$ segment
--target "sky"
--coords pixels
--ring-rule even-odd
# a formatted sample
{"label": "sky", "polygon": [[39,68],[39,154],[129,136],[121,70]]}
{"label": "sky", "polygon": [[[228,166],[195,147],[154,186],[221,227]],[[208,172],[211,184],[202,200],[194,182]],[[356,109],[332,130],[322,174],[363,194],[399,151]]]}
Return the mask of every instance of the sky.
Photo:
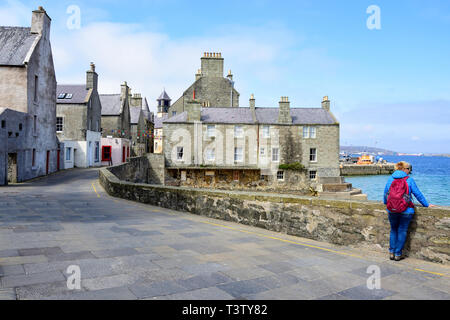
{"label": "sky", "polygon": [[[288,96],[292,107],[319,107],[323,96],[330,96],[332,112],[340,122],[340,145],[362,145],[409,153],[450,153],[450,1],[446,0],[345,0],[323,0],[271,1],[267,0],[229,1],[133,0],[128,1],[108,0],[72,1],[0,0],[0,25],[30,26],[32,9],[43,6],[52,20],[51,40],[57,79],[60,84],[79,84],[84,82],[90,62],[94,62],[99,76],[99,93],[120,93],[120,84],[126,81],[134,93],[140,93],[147,98],[152,111],[156,111],[156,99],[164,88],[174,102],[193,83],[203,52],[220,52],[225,60],[225,72],[232,71],[236,89],[240,92],[240,106],[247,106],[250,95],[254,93],[257,107],[276,107],[281,96]],[[380,11],[372,11],[373,5]]]}

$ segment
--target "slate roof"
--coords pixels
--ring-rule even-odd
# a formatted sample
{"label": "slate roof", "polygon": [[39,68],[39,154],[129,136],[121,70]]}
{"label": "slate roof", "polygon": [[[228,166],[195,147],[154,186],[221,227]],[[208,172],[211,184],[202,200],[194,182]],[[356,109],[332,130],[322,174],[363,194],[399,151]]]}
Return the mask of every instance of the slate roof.
{"label": "slate roof", "polygon": [[171,99],[168,95],[165,90],[161,93],[161,94],[157,100],[157,101],[164,100],[171,100]]}
{"label": "slate roof", "polygon": [[142,109],[139,107],[130,107],[130,124],[137,124],[139,123],[139,119]]}
{"label": "slate roof", "polygon": [[[163,121],[164,121],[169,117],[166,115],[161,116],[163,117],[155,117],[154,120],[154,129],[161,129],[163,126]],[[187,118],[187,114],[185,111],[179,115],[172,117],[171,120],[176,118],[183,114],[184,113],[186,114],[186,120]],[[177,122],[183,122],[187,120],[181,121],[181,120]]]}
{"label": "slate roof", "polygon": [[101,94],[100,96],[99,94],[101,104],[102,106],[102,116],[105,115],[120,115],[121,109],[121,102],[122,104],[120,97],[122,96],[119,94]]}
{"label": "slate roof", "polygon": [[[244,124],[254,124],[250,109],[242,107],[234,108],[229,107],[225,108],[209,107],[211,108],[202,108],[201,121],[205,123]],[[293,124],[334,124],[336,121],[329,112],[321,108],[290,108]],[[263,124],[278,124],[278,118],[279,108],[255,108],[258,123]],[[185,111],[164,121],[166,123],[178,123],[187,121],[187,112]],[[155,121],[155,129],[156,127],[156,119]]]}
{"label": "slate roof", "polygon": [[149,119],[147,120],[152,121],[152,115],[149,108],[148,103],[146,98],[144,98],[143,101],[142,109],[144,114],[144,118]]}
{"label": "slate roof", "polygon": [[[86,89],[86,85],[59,85],[58,83],[56,92],[57,96],[57,104],[83,104],[85,103],[89,93],[89,89]],[[58,99],[58,96],[62,93],[72,94],[72,98],[70,99]]]}
{"label": "slate roof", "polygon": [[0,65],[15,66],[23,66],[26,57],[35,40],[39,35],[31,33],[31,28],[19,27],[0,27]]}

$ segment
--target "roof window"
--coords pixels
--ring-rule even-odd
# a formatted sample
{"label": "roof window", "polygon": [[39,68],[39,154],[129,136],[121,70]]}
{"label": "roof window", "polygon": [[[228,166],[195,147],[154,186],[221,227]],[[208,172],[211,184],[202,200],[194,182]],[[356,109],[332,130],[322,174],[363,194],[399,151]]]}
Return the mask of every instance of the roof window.
{"label": "roof window", "polygon": [[66,93],[61,93],[58,95],[58,99],[64,99],[66,97]]}

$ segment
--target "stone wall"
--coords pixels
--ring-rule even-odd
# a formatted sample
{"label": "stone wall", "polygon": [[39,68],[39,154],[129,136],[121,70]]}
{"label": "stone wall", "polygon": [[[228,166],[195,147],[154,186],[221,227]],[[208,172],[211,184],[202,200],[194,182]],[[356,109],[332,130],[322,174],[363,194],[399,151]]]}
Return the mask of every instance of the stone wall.
{"label": "stone wall", "polygon": [[[341,245],[369,248],[387,252],[390,228],[384,204],[375,202],[336,200],[328,200],[284,194],[197,189],[139,184],[121,181],[105,167],[99,173],[100,183],[110,195],[131,200],[218,219],[250,225],[288,234]],[[417,208],[410,230],[405,250],[406,255],[426,260],[448,264],[450,260],[450,208]]]}
{"label": "stone wall", "polygon": [[347,164],[343,164],[340,168],[341,176],[347,176],[370,175],[387,175],[391,174],[395,171],[394,164],[381,164],[365,165]]}

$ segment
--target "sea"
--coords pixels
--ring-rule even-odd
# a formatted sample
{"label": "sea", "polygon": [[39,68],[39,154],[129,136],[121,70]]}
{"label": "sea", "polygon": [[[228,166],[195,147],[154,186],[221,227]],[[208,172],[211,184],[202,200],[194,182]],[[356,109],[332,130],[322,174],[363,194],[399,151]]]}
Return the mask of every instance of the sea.
{"label": "sea", "polygon": [[[412,174],[410,175],[415,181],[418,187],[429,203],[441,206],[450,206],[450,157],[426,156],[382,156],[387,162],[396,163],[400,161],[405,161],[412,164]],[[390,175],[377,175],[375,176],[351,176],[345,177],[346,182],[352,183],[353,187],[361,189],[363,193],[367,194],[369,200],[383,201],[384,188]],[[415,203],[419,203],[415,198]]]}

